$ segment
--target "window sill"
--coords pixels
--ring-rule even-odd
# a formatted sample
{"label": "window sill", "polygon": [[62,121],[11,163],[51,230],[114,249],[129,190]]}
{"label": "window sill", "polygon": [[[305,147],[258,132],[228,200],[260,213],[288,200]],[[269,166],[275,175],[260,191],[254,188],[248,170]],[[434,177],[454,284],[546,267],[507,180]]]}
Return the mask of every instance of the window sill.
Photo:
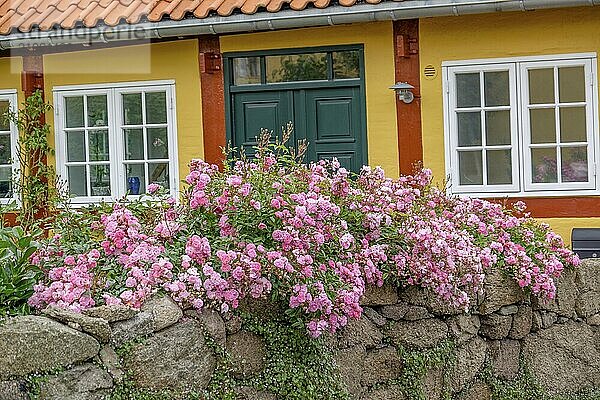
{"label": "window sill", "polygon": [[454,192],[449,187],[448,192],[455,196],[462,197],[491,198],[495,199],[502,198],[506,198],[510,199],[517,198],[536,198],[545,197],[556,198],[571,197],[578,196],[576,197],[593,196],[600,196],[600,190],[594,189],[564,190],[547,190],[541,191],[519,192]]}
{"label": "window sill", "polygon": [[537,193],[526,193],[529,195],[524,197],[523,193],[513,193],[508,195],[489,193],[474,195],[459,194],[459,197],[478,197],[492,202],[512,204],[518,201],[522,201],[526,203],[528,212],[535,218],[596,218],[600,217],[600,191],[595,190],[591,191],[581,191],[577,193],[572,192],[553,193],[549,195]]}

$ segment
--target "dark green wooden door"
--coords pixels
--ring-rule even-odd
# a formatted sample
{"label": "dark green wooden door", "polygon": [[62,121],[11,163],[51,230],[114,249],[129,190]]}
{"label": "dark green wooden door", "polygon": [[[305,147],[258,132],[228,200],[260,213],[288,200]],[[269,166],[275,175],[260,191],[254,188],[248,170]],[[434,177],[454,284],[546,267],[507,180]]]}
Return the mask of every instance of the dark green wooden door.
{"label": "dark green wooden door", "polygon": [[307,157],[312,160],[337,158],[342,166],[353,171],[358,171],[366,161],[362,149],[363,145],[362,141],[363,133],[361,110],[360,88],[337,88],[300,91],[295,98],[296,103],[302,103],[306,138],[309,144]]}
{"label": "dark green wooden door", "polygon": [[[271,130],[275,133],[281,135],[282,128],[290,121],[294,121],[293,93],[286,91],[272,91],[268,92],[259,92],[239,93],[234,95],[233,107],[234,113],[233,117],[234,129],[233,145],[239,149],[243,149],[248,156],[252,155],[257,142],[257,137],[260,135],[261,129],[266,129]],[[296,138],[291,138],[292,143],[296,142]]]}
{"label": "dark green wooden door", "polygon": [[280,136],[283,128],[290,122],[294,124],[294,136],[290,139],[292,145],[303,139],[307,140],[308,148],[305,161],[317,161],[323,159],[337,158],[343,166],[355,172],[368,162],[367,157],[364,73],[364,54],[362,45],[349,45],[304,49],[287,49],[225,54],[225,60],[227,128],[228,138],[237,149],[243,148],[246,155],[251,155],[261,129],[268,129]]}
{"label": "dark green wooden door", "polygon": [[363,128],[362,124],[360,88],[352,87],[348,88],[322,88],[240,93],[233,94],[233,131],[234,147],[243,148],[247,155],[252,154],[256,139],[262,129],[272,130],[275,134],[281,135],[282,127],[291,121],[294,125],[294,135],[291,139],[291,144],[303,139],[309,143],[305,161],[337,158],[346,169],[357,171],[366,161],[362,149]]}

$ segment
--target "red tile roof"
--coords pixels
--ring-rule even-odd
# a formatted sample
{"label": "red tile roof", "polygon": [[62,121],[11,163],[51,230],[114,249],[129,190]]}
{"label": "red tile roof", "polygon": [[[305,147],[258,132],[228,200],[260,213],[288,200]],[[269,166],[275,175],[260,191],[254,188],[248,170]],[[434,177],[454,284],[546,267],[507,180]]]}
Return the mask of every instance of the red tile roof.
{"label": "red tile roof", "polygon": [[[157,22],[163,19],[180,20],[188,16],[193,16],[197,18],[204,18],[213,12],[221,16],[228,16],[238,10],[245,14],[253,14],[263,7],[269,12],[277,12],[287,3],[292,10],[302,10],[312,5],[318,8],[326,8],[333,0],[0,0],[0,35],[6,35],[12,32],[28,32],[34,30],[48,31],[56,27],[70,29],[80,26],[91,28],[101,24],[112,26],[122,23],[135,24],[143,20]],[[338,0],[342,6],[353,6],[357,0]],[[369,3],[378,3],[382,0],[365,0]]]}

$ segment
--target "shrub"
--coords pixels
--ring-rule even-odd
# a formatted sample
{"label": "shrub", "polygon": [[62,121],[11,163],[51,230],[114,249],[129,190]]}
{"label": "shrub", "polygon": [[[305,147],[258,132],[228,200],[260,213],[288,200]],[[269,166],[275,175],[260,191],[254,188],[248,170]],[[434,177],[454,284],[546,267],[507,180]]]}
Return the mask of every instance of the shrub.
{"label": "shrub", "polygon": [[33,286],[40,277],[40,272],[38,268],[30,263],[29,258],[37,249],[37,240],[40,236],[42,232],[36,232],[29,234],[25,233],[20,227],[4,228],[0,228],[0,316],[9,314],[10,315],[27,313],[29,309],[27,302],[30,297],[33,293]]}
{"label": "shrub", "polygon": [[416,285],[430,289],[443,300],[457,307],[468,308],[473,295],[481,290],[487,272],[492,268],[501,268],[523,287],[546,300],[555,296],[554,280],[565,266],[576,266],[579,261],[547,226],[528,217],[521,202],[510,208],[483,200],[452,197],[431,184],[431,171],[425,170],[397,179],[387,178],[380,168],[365,168],[355,177],[333,160],[304,165],[282,144],[269,144],[268,137],[263,137],[253,160],[231,158],[223,171],[200,160],[192,161],[181,201],[168,197],[160,186],[150,184],[147,197],[81,214],[89,223],[84,246],[70,231],[75,224],[60,222],[56,236],[33,256],[34,264],[45,266],[45,274],[28,303],[38,308],[51,304],[79,310],[101,303],[120,303],[138,307],[156,291],[168,292],[176,301],[198,308],[209,307],[224,312],[236,309],[245,298],[269,298],[286,304],[288,315],[299,325],[305,324],[312,337],[335,331],[351,318],[359,318],[362,311],[359,301],[367,284],[382,285],[385,279],[401,285]]}

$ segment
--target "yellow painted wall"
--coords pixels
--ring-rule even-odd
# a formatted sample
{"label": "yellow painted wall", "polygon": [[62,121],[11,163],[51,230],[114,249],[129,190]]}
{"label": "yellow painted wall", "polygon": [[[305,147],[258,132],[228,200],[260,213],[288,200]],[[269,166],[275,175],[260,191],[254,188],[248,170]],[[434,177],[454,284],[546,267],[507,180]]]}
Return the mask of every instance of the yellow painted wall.
{"label": "yellow painted wall", "polygon": [[0,90],[17,90],[19,102],[23,100],[23,96],[21,84],[22,59],[18,57],[11,58],[0,58]]}
{"label": "yellow painted wall", "polygon": [[[49,55],[44,56],[45,88],[48,100],[52,102],[52,88],[56,86],[160,80],[175,80],[179,164],[180,175],[182,178],[186,175],[187,165],[192,158],[203,157],[203,145],[200,84],[198,58],[198,47],[196,40],[152,44]],[[48,122],[53,126],[53,115],[48,115]],[[54,138],[53,134],[50,140],[53,144]]]}
{"label": "yellow painted wall", "polygon": [[548,223],[556,233],[560,234],[565,242],[570,246],[571,240],[571,234],[572,228],[577,228],[600,227],[600,218],[591,218],[588,217],[584,218],[551,218],[539,219],[540,221]]}
{"label": "yellow painted wall", "polygon": [[367,118],[368,161],[371,166],[381,165],[390,176],[398,176],[398,164],[396,112],[394,94],[389,88],[395,80],[394,59],[393,32],[392,22],[383,22],[358,25],[299,29],[294,30],[225,36],[221,38],[221,52],[229,52],[277,49],[352,44],[364,44],[365,60],[365,75]]}
{"label": "yellow painted wall", "polygon": [[[431,64],[441,72],[442,61],[523,56],[591,52],[600,52],[600,9],[596,7],[579,8],[476,15],[456,17],[423,18],[420,23],[420,61],[422,67]],[[441,178],[445,176],[444,132],[443,119],[443,94],[441,73],[435,79],[429,80],[421,76],[424,165],[432,169],[435,176]],[[555,218],[545,220],[567,240],[570,240],[571,228],[580,227],[600,226],[600,218]]]}

